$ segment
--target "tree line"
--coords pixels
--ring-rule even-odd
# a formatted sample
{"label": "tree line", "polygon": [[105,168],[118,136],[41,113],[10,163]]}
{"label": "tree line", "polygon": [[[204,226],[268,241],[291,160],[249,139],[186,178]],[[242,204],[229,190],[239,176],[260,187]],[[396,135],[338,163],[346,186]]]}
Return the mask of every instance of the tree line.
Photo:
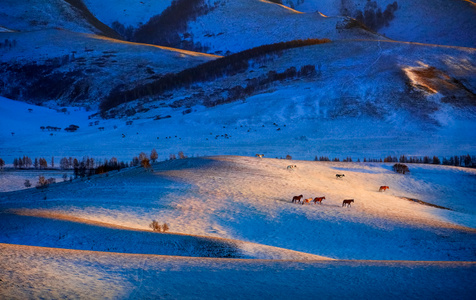
{"label": "tree line", "polygon": [[249,67],[251,59],[279,52],[288,49],[320,44],[329,43],[330,39],[308,39],[304,40],[296,40],[265,45],[246,50],[208,62],[199,65],[182,71],[178,73],[169,73],[150,83],[138,85],[128,90],[124,90],[123,87],[118,87],[112,90],[110,94],[101,102],[100,107],[101,113],[104,117],[109,109],[113,108],[121,104],[143,98],[155,96],[159,96],[168,91],[184,87],[185,88],[190,87],[193,83],[215,80],[222,77],[236,75],[234,74],[245,72]]}
{"label": "tree line", "polygon": [[[466,155],[458,155],[443,157],[441,159],[437,156],[422,156],[408,156],[402,155],[398,157],[394,156],[388,156],[384,158],[363,158],[363,160],[357,159],[356,163],[357,162],[368,162],[391,163],[411,163],[426,164],[443,165],[463,167],[476,168],[476,155],[472,156],[468,154]],[[354,162],[351,157],[347,157],[341,160],[341,159],[336,157],[332,159],[327,156],[315,156],[314,161]]]}
{"label": "tree line", "polygon": [[[206,14],[215,8],[219,4],[209,5],[203,0],[174,0],[161,14],[154,16],[146,23],[133,32],[128,32],[129,28],[124,28],[124,34],[128,34],[132,35],[132,40],[136,42],[147,43],[189,50],[196,50],[193,41],[187,42],[191,37],[186,35],[187,23],[194,20],[198,17]],[[122,27],[118,26],[120,31],[122,31]]]}

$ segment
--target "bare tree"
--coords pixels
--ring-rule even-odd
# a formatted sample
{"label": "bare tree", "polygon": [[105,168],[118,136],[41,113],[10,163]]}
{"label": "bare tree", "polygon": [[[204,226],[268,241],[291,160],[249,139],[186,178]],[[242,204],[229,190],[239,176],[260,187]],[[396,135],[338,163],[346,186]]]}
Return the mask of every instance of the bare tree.
{"label": "bare tree", "polygon": [[152,161],[152,162],[156,163],[155,162],[158,158],[158,154],[156,150],[157,149],[153,149],[151,152],[150,158]]}

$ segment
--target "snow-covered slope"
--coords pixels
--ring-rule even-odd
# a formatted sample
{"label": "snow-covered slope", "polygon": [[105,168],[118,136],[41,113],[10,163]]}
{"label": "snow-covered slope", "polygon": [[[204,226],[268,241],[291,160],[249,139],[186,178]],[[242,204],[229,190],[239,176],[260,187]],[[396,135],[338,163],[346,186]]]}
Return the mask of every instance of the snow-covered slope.
{"label": "snow-covered slope", "polygon": [[12,30],[21,31],[34,31],[43,29],[60,28],[73,31],[99,34],[116,38],[118,34],[99,21],[91,14],[80,0],[49,0],[51,1],[37,0],[22,1],[12,0],[3,0],[0,4],[0,26],[4,26]]}
{"label": "snow-covered slope", "polygon": [[22,32],[2,33],[3,39],[10,41],[12,46],[0,48],[0,79],[2,83],[1,94],[19,100],[41,102],[53,100],[66,105],[73,104],[94,104],[112,89],[121,84],[127,85],[132,82],[142,82],[162,74],[181,70],[215,58],[215,56],[170,48],[125,42],[96,35],[79,33],[56,29],[50,29],[32,32]]}
{"label": "snow-covered slope", "polygon": [[[341,297],[348,295],[367,297],[433,297],[457,294],[459,298],[470,298],[474,292],[473,280],[476,240],[476,209],[473,199],[476,175],[475,170],[440,166],[410,165],[411,174],[403,175],[392,172],[390,164],[293,161],[250,157],[223,156],[175,160],[153,164],[153,172],[138,167],[53,185],[43,189],[33,189],[0,194],[0,278],[2,282],[2,296],[34,295],[40,297],[95,297],[95,295],[130,298],[166,295],[173,298],[196,298],[209,293],[212,298],[233,298],[232,287],[244,295],[280,298],[313,296],[318,291],[320,296]],[[153,219],[168,223],[173,234],[161,234],[148,231],[147,226]],[[298,193],[305,197],[326,196],[322,205],[292,203],[291,198]],[[451,209],[432,207],[409,201],[403,197],[414,198]],[[351,207],[342,207],[342,199],[355,199]],[[338,289],[343,277],[350,281],[346,289]],[[390,185],[390,191],[378,192],[379,185]],[[344,179],[336,179],[335,173],[346,173]],[[338,258],[334,262],[314,254]],[[293,171],[285,167],[291,163],[297,166]],[[430,290],[423,284],[427,281],[433,286]],[[223,259],[223,257],[248,259]]]}
{"label": "snow-covered slope", "polygon": [[[474,260],[476,217],[476,208],[470,196],[475,194],[476,170],[438,166],[410,165],[411,175],[403,175],[391,172],[391,164],[293,161],[297,169],[287,170],[288,160],[230,156],[187,159],[155,163],[151,172],[140,167],[82,180],[54,184],[44,189],[33,189],[0,194],[1,223],[0,243],[118,252],[197,256],[223,256],[257,258],[299,258],[300,254],[287,253],[279,250],[266,250],[240,241],[255,243],[339,259],[434,260]],[[148,226],[153,219],[170,224],[170,232],[231,239],[238,241],[198,239],[186,236],[162,235],[132,230],[149,230]],[[291,202],[292,196],[303,194],[304,198],[326,196],[324,203],[303,205]],[[418,204],[401,197],[414,198],[451,209],[447,210]],[[355,199],[351,207],[342,207],[342,199]],[[200,242],[217,244],[208,253]],[[388,192],[378,192],[380,185],[391,186]],[[344,179],[336,179],[335,173],[345,173]],[[221,248],[223,253],[215,253]]]}
{"label": "snow-covered slope", "polygon": [[[182,42],[186,41],[188,45],[198,48],[207,53],[224,54],[228,52],[237,52],[262,45],[299,39],[316,38],[328,38],[332,40],[354,38],[375,38],[375,35],[357,26],[353,26],[351,19],[340,17],[326,17],[318,13],[302,13],[267,1],[253,0],[241,0],[237,1],[222,0],[218,1],[209,1],[208,9],[203,15],[199,15],[186,22],[186,29],[176,28],[181,37]],[[136,32],[135,39],[140,42],[159,43],[168,40],[159,26],[154,25],[154,19],[151,22]]]}
{"label": "snow-covered slope", "polygon": [[101,21],[110,26],[116,21],[126,26],[131,26],[136,28],[145,23],[152,17],[159,14],[171,4],[173,0],[104,0],[100,1],[92,0],[83,0],[83,1],[92,13]]}
{"label": "snow-covered slope", "polygon": [[[394,14],[394,18],[390,20],[388,25],[377,29],[378,32],[384,34],[391,39],[405,41],[472,47],[476,47],[476,39],[474,33],[476,30],[476,5],[474,1],[458,0],[451,1],[441,0],[421,0],[417,1],[409,0],[373,0],[377,5],[377,9],[372,9],[375,13],[379,7],[381,12],[384,12],[389,4],[396,2],[398,7]],[[356,17],[358,9],[364,14],[369,1],[363,0],[283,0],[283,4],[293,7],[299,11],[308,12],[312,12],[319,11],[329,16],[344,15]]]}
{"label": "snow-covered slope", "polygon": [[167,257],[69,250],[0,244],[0,276],[2,280],[2,295],[8,298],[41,298],[122,299],[145,298],[178,299],[273,299],[351,298],[356,299],[380,298],[395,299],[448,299],[456,296],[460,299],[471,299],[476,292],[474,284],[475,262],[441,262],[309,261],[303,262]]}
{"label": "snow-covered slope", "polygon": [[[418,44],[375,41],[339,41],[330,43],[287,50],[261,59],[251,60],[248,68],[235,74],[204,82],[199,81],[189,87],[172,91],[166,91],[152,102],[147,98],[143,105],[151,108],[148,112],[135,114],[145,122],[135,131],[145,135],[137,138],[154,148],[155,137],[161,137],[159,143],[168,149],[184,150],[191,154],[219,154],[217,145],[228,154],[237,153],[251,155],[261,147],[265,147],[273,157],[280,157],[289,152],[311,160],[318,153],[329,155],[383,156],[385,152],[413,155],[449,155],[453,152],[474,153],[474,130],[476,72],[475,50],[470,48],[443,47]],[[296,72],[306,65],[315,66],[315,73],[309,76],[299,76]],[[117,117],[138,104],[134,102],[114,111]],[[183,141],[162,141],[164,136],[179,135]],[[294,67],[295,73],[284,80],[276,74],[291,73]],[[153,121],[156,115],[165,116],[170,115],[172,119]],[[148,125],[156,128],[153,134],[146,134]],[[152,108],[158,103],[167,103],[169,107]],[[231,138],[220,138],[226,132]]]}

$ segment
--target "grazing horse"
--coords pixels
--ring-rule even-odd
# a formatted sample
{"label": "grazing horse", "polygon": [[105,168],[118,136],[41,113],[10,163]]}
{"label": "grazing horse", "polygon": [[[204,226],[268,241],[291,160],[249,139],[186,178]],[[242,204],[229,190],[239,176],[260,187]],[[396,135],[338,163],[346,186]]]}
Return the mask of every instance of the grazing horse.
{"label": "grazing horse", "polygon": [[343,174],[336,174],[336,179],[338,179],[346,176]]}
{"label": "grazing horse", "polygon": [[317,204],[318,201],[321,205],[322,204],[322,200],[327,199],[324,197],[317,197],[313,199],[315,205],[316,204]]}
{"label": "grazing horse", "polygon": [[255,156],[259,158],[263,158],[264,156],[264,154],[256,154]]}
{"label": "grazing horse", "polygon": [[293,169],[298,167],[295,165],[288,165],[287,168],[288,170],[292,170]]}
{"label": "grazing horse", "polygon": [[350,204],[354,202],[354,199],[345,199],[347,200],[343,200],[342,208],[343,207],[346,205],[349,207],[352,205]]}
{"label": "grazing horse", "polygon": [[307,204],[308,204],[313,200],[312,197],[310,198],[304,199],[302,203],[302,205]]}
{"label": "grazing horse", "polygon": [[303,195],[298,195],[300,196],[294,196],[292,200],[292,204],[293,203],[301,202],[301,200],[303,197]]}
{"label": "grazing horse", "polygon": [[390,188],[389,187],[389,186],[380,186],[379,191],[380,192],[385,191]]}

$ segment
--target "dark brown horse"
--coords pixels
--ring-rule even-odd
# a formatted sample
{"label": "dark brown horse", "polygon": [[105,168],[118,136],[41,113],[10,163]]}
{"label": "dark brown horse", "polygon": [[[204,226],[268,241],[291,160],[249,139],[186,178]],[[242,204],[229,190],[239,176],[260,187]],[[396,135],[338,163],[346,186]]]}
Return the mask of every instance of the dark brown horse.
{"label": "dark brown horse", "polygon": [[336,179],[340,179],[346,176],[343,174],[336,174]]}
{"label": "dark brown horse", "polygon": [[303,197],[303,195],[298,195],[300,196],[294,196],[292,200],[292,204],[293,203],[301,202],[301,200]]}
{"label": "dark brown horse", "polygon": [[345,199],[347,200],[343,200],[342,208],[343,207],[347,205],[349,207],[352,205],[350,204],[354,202],[354,199]]}
{"label": "dark brown horse", "polygon": [[317,197],[313,199],[315,205],[316,204],[317,204],[318,201],[321,205],[322,204],[322,200],[327,199],[324,197]]}
{"label": "dark brown horse", "polygon": [[385,191],[390,188],[389,187],[389,186],[380,186],[379,191],[380,192]]}

